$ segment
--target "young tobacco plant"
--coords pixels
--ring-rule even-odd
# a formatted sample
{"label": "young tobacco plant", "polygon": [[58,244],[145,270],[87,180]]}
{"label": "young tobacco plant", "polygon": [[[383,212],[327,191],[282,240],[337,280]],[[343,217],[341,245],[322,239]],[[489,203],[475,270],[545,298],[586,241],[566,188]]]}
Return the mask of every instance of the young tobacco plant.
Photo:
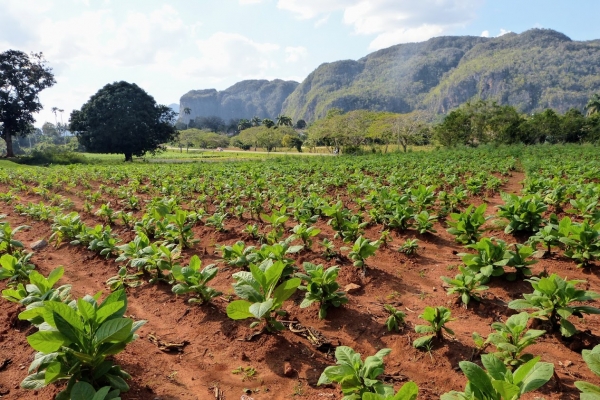
{"label": "young tobacco plant", "polygon": [[470,361],[462,361],[458,364],[468,380],[464,392],[452,391],[441,396],[441,400],[509,400],[517,400],[524,394],[535,390],[547,383],[552,377],[554,373],[554,365],[550,363],[539,362],[540,357],[535,358],[522,365],[513,372],[509,370],[501,360],[490,354],[484,354],[481,358],[485,370]]}
{"label": "young tobacco plant", "polygon": [[383,306],[385,310],[389,315],[385,323],[387,328],[389,332],[395,331],[398,332],[405,323],[406,314],[398,310],[391,305],[387,304]]}
{"label": "young tobacco plant", "polygon": [[314,226],[308,226],[302,223],[294,226],[293,231],[294,235],[301,239],[304,245],[304,249],[311,249],[313,242],[312,238],[318,235],[322,231]]}
{"label": "young tobacco plant", "polygon": [[17,302],[29,308],[42,306],[44,301],[53,301],[68,302],[70,298],[71,284],[66,284],[53,289],[53,287],[64,274],[64,267],[59,267],[50,272],[47,278],[35,270],[30,271],[28,276],[30,284],[24,285],[20,282],[15,289],[6,289],[2,291],[2,297],[12,302]]}
{"label": "young tobacco plant", "polygon": [[[596,345],[592,350],[583,350],[582,355],[583,359],[592,372],[597,376],[600,377],[600,345]],[[600,399],[600,386],[595,385],[591,383],[583,381],[576,381],[575,386],[581,391],[580,398],[582,400],[596,400]]]}
{"label": "young tobacco plant", "polygon": [[476,208],[472,204],[462,213],[451,213],[447,222],[450,227],[447,231],[456,237],[456,241],[463,244],[475,243],[481,235],[480,227],[486,222],[489,217],[485,217],[485,213],[487,206],[485,203]]}
{"label": "young tobacco plant", "polygon": [[28,281],[30,272],[35,269],[35,265],[29,262],[33,254],[33,253],[18,253],[13,255],[5,254],[0,257],[0,280],[8,279],[8,285],[13,285]]}
{"label": "young tobacco plant", "polygon": [[513,315],[507,319],[505,323],[499,322],[494,322],[491,326],[496,332],[491,333],[484,344],[491,344],[496,347],[496,352],[492,354],[502,361],[511,370],[529,361],[535,357],[531,354],[523,353],[526,347],[535,344],[537,339],[547,332],[543,330],[527,329],[527,327],[530,317],[526,311],[518,314]]}
{"label": "young tobacco plant", "polygon": [[143,272],[138,272],[130,274],[127,267],[123,266],[119,268],[118,274],[114,276],[109,278],[106,282],[110,290],[114,292],[114,291],[127,288],[133,288],[141,286],[143,283],[140,278]]}
{"label": "young tobacco plant", "polygon": [[393,386],[384,384],[381,380],[377,379],[384,371],[384,367],[383,358],[391,352],[391,349],[381,349],[375,355],[367,357],[363,362],[360,354],[355,352],[352,348],[345,346],[338,346],[335,351],[336,361],[338,365],[326,367],[319,379],[317,385],[321,385],[335,383],[339,383],[341,390],[344,395],[343,400],[414,400],[418,394],[418,387],[413,382],[409,382],[402,387],[398,393],[394,394]]}
{"label": "young tobacco plant", "polygon": [[86,382],[81,381],[74,384],[71,394],[70,400],[121,400],[120,394],[120,390],[110,390],[113,389],[109,386],[103,387],[96,391],[93,386]]}
{"label": "young tobacco plant", "polygon": [[257,326],[261,319],[265,324],[265,329],[270,332],[281,330],[285,328],[283,324],[275,319],[277,315],[284,315],[285,311],[281,310],[284,301],[291,297],[301,283],[301,278],[292,278],[277,285],[287,265],[280,261],[272,262],[262,263],[260,267],[252,264],[249,266],[250,272],[244,271],[238,272],[232,275],[235,281],[234,288],[236,294],[243,299],[231,302],[227,307],[227,314],[231,319],[238,320],[250,318],[254,318],[259,320],[252,323],[251,327]]}
{"label": "young tobacco plant", "polygon": [[198,296],[188,300],[189,303],[196,303],[201,304],[210,300],[222,294],[222,293],[212,288],[207,286],[207,283],[215,277],[218,272],[218,268],[214,264],[208,265],[201,270],[201,261],[197,255],[191,257],[188,267],[182,267],[177,265],[173,267],[172,272],[174,278],[178,283],[172,287],[172,292],[178,295],[192,293]]}
{"label": "young tobacco plant", "polygon": [[419,240],[417,239],[413,239],[407,238],[400,248],[397,250],[407,255],[408,256],[416,254],[418,249],[418,244]]}
{"label": "young tobacco plant", "polygon": [[514,300],[507,304],[509,308],[517,310],[533,309],[532,317],[550,321],[554,330],[560,330],[562,336],[569,337],[576,333],[577,331],[573,324],[567,320],[572,314],[581,317],[585,314],[600,314],[600,309],[591,306],[581,305],[579,303],[591,301],[595,299],[600,298],[600,294],[594,292],[577,289],[575,285],[586,282],[581,280],[564,280],[556,274],[552,274],[551,276],[542,278],[534,277],[528,280],[534,289],[533,293],[523,295],[524,299]]}
{"label": "young tobacco plant", "polygon": [[17,227],[13,229],[8,222],[0,223],[0,253],[6,252],[10,255],[24,248],[23,243],[15,239],[15,235],[19,232],[26,229],[30,229],[31,227],[26,225],[22,225]]}
{"label": "young tobacco plant", "polygon": [[543,213],[549,208],[539,196],[534,194],[521,197],[515,194],[501,193],[501,197],[505,204],[498,206],[499,211],[497,213],[498,217],[507,219],[509,222],[505,229],[505,233],[509,234],[517,231],[534,232],[538,231],[543,222]]}
{"label": "young tobacco plant", "polygon": [[454,332],[449,328],[445,326],[446,323],[455,320],[451,317],[451,313],[449,309],[439,306],[441,307],[426,307],[423,314],[419,315],[419,318],[423,319],[429,323],[428,325],[415,325],[415,332],[420,334],[427,333],[428,335],[421,337],[413,341],[413,347],[418,348],[426,347],[431,344],[434,338],[439,341],[443,341],[443,330],[454,336]]}
{"label": "young tobacco plant", "polygon": [[425,234],[427,232],[433,233],[438,232],[433,228],[434,222],[437,222],[438,217],[434,215],[430,215],[428,211],[424,210],[414,215],[413,218],[415,222],[415,227],[417,231],[421,234]]}
{"label": "young tobacco plant", "polygon": [[325,270],[323,265],[315,265],[306,261],[303,266],[306,273],[297,273],[294,275],[306,282],[305,286],[298,286],[298,289],[306,291],[305,298],[300,305],[301,308],[306,308],[316,302],[319,302],[319,319],[325,319],[327,312],[327,308],[331,306],[338,307],[349,302],[344,291],[339,290],[340,287],[336,280],[339,273],[339,267],[335,266],[329,268]]}
{"label": "young tobacco plant", "polygon": [[477,292],[486,290],[490,287],[481,284],[482,280],[486,279],[482,274],[473,272],[472,270],[459,266],[460,274],[457,274],[454,279],[443,276],[440,278],[449,286],[446,290],[448,295],[458,294],[460,298],[458,298],[466,309],[471,299],[478,301],[481,300],[479,296],[474,293]]}
{"label": "young tobacco plant", "polygon": [[130,376],[111,360],[107,358],[124,350],[127,344],[137,338],[136,331],[147,321],[135,321],[123,317],[127,307],[127,299],[124,291],[120,290],[112,293],[99,304],[100,292],[94,296],[86,296],[68,305],[61,302],[51,301],[44,302],[42,307],[32,308],[19,314],[19,319],[28,321],[41,316],[48,327],[27,337],[28,344],[38,352],[29,368],[30,375],[23,380],[21,388],[36,390],[60,380],[67,380],[66,388],[56,396],[56,400],[68,400],[76,382],[83,381],[97,387],[107,385],[114,389],[124,392],[130,389],[125,380]]}
{"label": "young tobacco plant", "polygon": [[586,220],[579,224],[573,223],[567,216],[560,222],[564,230],[568,229],[568,233],[559,239],[566,247],[564,255],[578,262],[578,267],[584,268],[589,267],[590,263],[595,260],[600,259],[600,223],[591,226]]}
{"label": "young tobacco plant", "polygon": [[369,257],[375,254],[380,244],[378,241],[370,241],[366,238],[359,236],[356,240],[348,256],[350,259],[354,260],[354,266],[361,268],[365,271],[366,267],[365,261]]}
{"label": "young tobacco plant", "polygon": [[503,261],[507,246],[505,241],[492,238],[487,238],[483,237],[479,242],[467,245],[466,248],[476,250],[477,254],[465,253],[458,254],[462,259],[463,263],[471,270],[476,273],[481,274],[484,278],[489,278],[493,276],[500,276],[504,275]]}
{"label": "young tobacco plant", "polygon": [[222,253],[222,259],[226,261],[227,265],[244,268],[248,266],[252,261],[255,250],[255,246],[250,246],[246,247],[245,242],[241,241],[237,241],[236,243],[230,246],[224,245],[219,247],[219,249]]}

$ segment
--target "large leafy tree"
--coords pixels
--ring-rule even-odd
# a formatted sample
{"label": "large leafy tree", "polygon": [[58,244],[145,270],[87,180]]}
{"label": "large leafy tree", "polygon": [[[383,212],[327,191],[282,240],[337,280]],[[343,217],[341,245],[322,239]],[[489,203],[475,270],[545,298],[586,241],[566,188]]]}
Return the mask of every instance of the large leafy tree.
{"label": "large leafy tree", "polygon": [[56,83],[51,69],[47,65],[42,53],[33,53],[29,55],[21,51],[15,50],[8,50],[0,54],[0,137],[5,140],[7,149],[7,157],[14,157],[12,137],[17,135],[24,136],[31,132],[31,124],[35,122],[33,114],[43,109],[38,96],[42,90],[52,86]]}
{"label": "large leafy tree", "polygon": [[90,98],[80,110],[75,110],[71,113],[70,130],[75,133],[79,141],[88,151],[98,153],[120,153],[125,155],[125,161],[132,161],[132,156],[141,156],[148,152],[153,153],[161,148],[162,144],[173,141],[177,135],[177,131],[173,124],[176,114],[167,106],[157,104],[153,98],[137,85],[122,81],[106,85]]}

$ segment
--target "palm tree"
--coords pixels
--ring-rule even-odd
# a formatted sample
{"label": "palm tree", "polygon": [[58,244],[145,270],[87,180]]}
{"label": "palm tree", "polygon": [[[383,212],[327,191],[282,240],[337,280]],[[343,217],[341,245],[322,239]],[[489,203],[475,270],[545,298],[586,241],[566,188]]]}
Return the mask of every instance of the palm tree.
{"label": "palm tree", "polygon": [[272,128],[275,124],[273,120],[266,118],[262,120],[262,122],[264,126],[268,128]]}
{"label": "palm tree", "polygon": [[[191,113],[191,108],[187,107],[186,106],[183,110],[183,113],[186,115],[190,115]],[[188,121],[186,124],[186,129],[189,129],[189,118]]]}
{"label": "palm tree", "polygon": [[292,120],[290,117],[280,114],[276,119],[276,125],[279,126],[293,126]]}
{"label": "palm tree", "polygon": [[238,131],[240,131],[240,132],[245,129],[252,127],[252,125],[250,121],[246,119],[240,119],[238,123]]}
{"label": "palm tree", "polygon": [[586,111],[586,116],[590,116],[600,112],[600,95],[598,94],[594,94],[588,101],[585,107]]}
{"label": "palm tree", "polygon": [[250,121],[253,127],[256,127],[261,125],[261,119],[256,116],[254,116]]}

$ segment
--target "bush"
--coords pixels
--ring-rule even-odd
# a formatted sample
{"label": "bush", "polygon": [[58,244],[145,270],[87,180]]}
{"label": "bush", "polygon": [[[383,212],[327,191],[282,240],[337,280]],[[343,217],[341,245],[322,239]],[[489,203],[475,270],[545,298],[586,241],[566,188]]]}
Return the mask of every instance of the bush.
{"label": "bush", "polygon": [[34,149],[25,156],[17,158],[15,161],[21,164],[32,165],[43,165],[56,164],[65,165],[78,163],[83,164],[89,163],[89,159],[82,154],[70,150],[63,146],[52,145],[48,145],[41,148]]}

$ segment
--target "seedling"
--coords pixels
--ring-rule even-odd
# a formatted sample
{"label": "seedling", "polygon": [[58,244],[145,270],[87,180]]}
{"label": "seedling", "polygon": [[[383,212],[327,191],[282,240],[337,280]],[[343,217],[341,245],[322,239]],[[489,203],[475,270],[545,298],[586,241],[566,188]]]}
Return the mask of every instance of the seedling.
{"label": "seedling", "polygon": [[389,317],[387,319],[385,324],[389,332],[395,331],[397,332],[402,329],[405,323],[404,319],[406,314],[398,310],[391,305],[387,304],[384,307],[385,311],[389,313]]}
{"label": "seedling", "polygon": [[398,251],[403,253],[407,255],[408,256],[416,254],[418,249],[418,239],[412,239],[408,238],[398,250]]}
{"label": "seedling", "polygon": [[323,265],[315,265],[306,261],[303,266],[307,274],[299,273],[295,275],[305,281],[307,286],[299,286],[298,289],[306,291],[305,298],[299,307],[306,308],[315,302],[319,302],[319,318],[323,320],[326,316],[326,309],[331,306],[338,307],[349,302],[344,291],[339,290],[339,285],[336,281],[339,271],[339,267],[334,266],[324,270]]}
{"label": "seedling", "polygon": [[483,291],[488,289],[488,286],[481,285],[481,281],[486,278],[483,275],[475,273],[469,269],[459,267],[460,273],[456,275],[454,279],[443,276],[440,278],[449,286],[446,290],[448,295],[458,294],[460,300],[463,304],[466,309],[471,299],[478,301],[482,300],[473,292]]}
{"label": "seedling", "polygon": [[172,272],[173,276],[176,281],[180,282],[172,287],[172,292],[179,295],[183,294],[192,293],[198,296],[187,300],[191,303],[200,303],[207,302],[223,293],[205,285],[215,277],[218,271],[214,264],[208,265],[200,270],[202,263],[198,256],[193,255],[188,266],[184,267],[177,265],[173,267]]}
{"label": "seedling", "polygon": [[485,211],[487,207],[485,203],[476,208],[472,204],[462,213],[450,213],[450,219],[446,222],[452,227],[446,231],[456,237],[456,241],[463,244],[474,243],[478,240],[481,235],[480,227],[484,224],[489,217],[485,217]]}
{"label": "seedling", "polygon": [[[600,377],[600,345],[596,345],[592,350],[583,350],[582,355],[583,359],[592,372],[597,376]],[[582,381],[576,381],[575,386],[582,392],[580,396],[580,400],[597,400],[600,396],[600,386],[595,385],[591,383]]]}
{"label": "seedling", "polygon": [[455,333],[449,328],[445,326],[446,323],[454,320],[451,316],[450,310],[444,307],[426,307],[423,314],[419,315],[419,318],[423,319],[429,323],[428,325],[415,325],[415,333],[428,333],[428,335],[420,337],[413,342],[413,346],[416,348],[421,348],[431,343],[434,338],[439,341],[443,341],[443,330],[452,335]]}

